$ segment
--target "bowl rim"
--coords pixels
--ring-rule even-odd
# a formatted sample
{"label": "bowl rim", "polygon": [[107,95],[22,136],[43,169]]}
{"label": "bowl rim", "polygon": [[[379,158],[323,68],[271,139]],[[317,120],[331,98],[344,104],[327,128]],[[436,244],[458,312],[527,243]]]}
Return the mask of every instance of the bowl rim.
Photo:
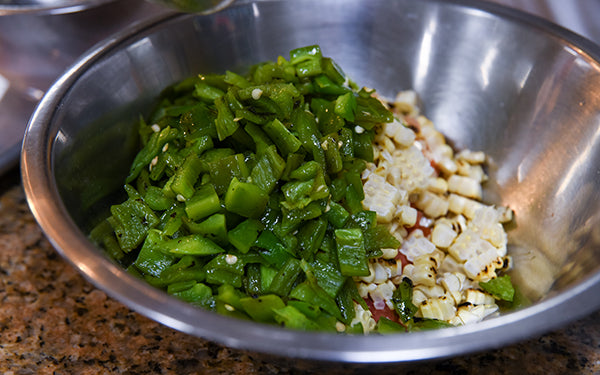
{"label": "bowl rim", "polygon": [[[551,296],[528,307],[477,323],[464,326],[403,334],[362,336],[340,335],[328,333],[295,331],[278,327],[229,318],[215,313],[199,309],[168,295],[131,275],[100,252],[77,227],[60,198],[53,175],[52,153],[54,134],[49,124],[60,107],[62,98],[86,71],[93,67],[94,63],[120,46],[143,37],[160,25],[193,17],[205,17],[168,12],[142,23],[134,25],[110,37],[93,47],[59,77],[39,103],[28,124],[21,151],[21,175],[26,198],[33,215],[54,248],[90,282],[113,298],[141,314],[174,329],[236,348],[283,356],[317,360],[363,363],[403,362],[442,358],[496,348],[544,333],[588,314],[600,308],[600,272],[591,275],[578,284],[569,287],[562,293]],[[464,7],[498,16],[533,27],[565,40],[570,47],[600,64],[600,48],[588,40],[546,20],[496,4],[471,0],[450,0],[443,3]],[[539,319],[538,314],[543,311],[546,319]],[[565,306],[570,307],[569,314],[564,314]],[[202,320],[202,325],[194,324]]]}
{"label": "bowl rim", "polygon": [[59,14],[74,13],[98,6],[118,0],[53,0],[52,2],[44,1],[25,1],[15,0],[11,3],[7,4],[0,4],[0,16],[11,15],[31,14],[34,15]]}

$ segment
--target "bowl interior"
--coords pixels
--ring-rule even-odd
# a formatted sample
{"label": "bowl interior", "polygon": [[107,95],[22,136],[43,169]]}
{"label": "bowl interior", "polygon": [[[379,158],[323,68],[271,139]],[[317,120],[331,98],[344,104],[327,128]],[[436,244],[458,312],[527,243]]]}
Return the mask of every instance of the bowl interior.
{"label": "bowl interior", "polygon": [[[176,15],[145,26],[108,43],[81,60],[51,90],[32,119],[24,148],[24,179],[38,172],[31,165],[38,161],[50,185],[48,192],[57,201],[53,220],[41,218],[45,209],[41,203],[34,212],[56,247],[94,281],[122,300],[132,302],[128,290],[103,280],[79,263],[83,261],[51,221],[62,221],[66,227],[79,228],[80,253],[93,258],[101,253],[82,237],[119,197],[114,195],[122,185],[138,145],[134,120],[148,112],[153,99],[165,86],[195,73],[223,72],[227,69],[242,72],[251,64],[285,55],[292,48],[319,43],[325,54],[334,58],[354,81],[392,98],[399,90],[414,89],[420,94],[424,112],[456,147],[485,151],[491,159],[484,201],[510,206],[516,213],[517,227],[509,232],[515,267],[511,275],[532,300],[541,302],[560,295],[556,307],[576,295],[581,284],[599,291],[600,243],[600,49],[591,43],[555,26],[500,7],[473,2],[356,0],[334,1],[305,0],[300,1],[267,1],[235,6],[213,16]],[[194,330],[161,307],[165,297],[150,291],[150,286],[134,286],[154,300],[140,308],[164,323],[195,334]],[[523,316],[493,318],[499,322],[485,326],[460,330],[455,334],[469,335],[532,317],[545,312],[534,304]],[[549,328],[549,314],[523,331],[495,335],[499,342],[507,342]],[[401,358],[426,358],[473,349],[462,343],[457,348],[409,354]],[[588,294],[587,311],[600,307],[600,293]],[[555,317],[555,322],[574,318],[576,307],[562,306],[569,317]],[[28,187],[32,207],[37,203],[35,187]],[[334,349],[333,359],[348,359],[348,351],[341,354]],[[498,343],[483,338],[477,348]],[[244,346],[239,336],[226,344]],[[309,345],[295,355],[313,354]],[[411,342],[406,344],[424,346],[432,341]],[[351,346],[340,342],[340,352]],[[438,340],[448,335],[435,333]],[[97,267],[110,267],[106,261]]]}

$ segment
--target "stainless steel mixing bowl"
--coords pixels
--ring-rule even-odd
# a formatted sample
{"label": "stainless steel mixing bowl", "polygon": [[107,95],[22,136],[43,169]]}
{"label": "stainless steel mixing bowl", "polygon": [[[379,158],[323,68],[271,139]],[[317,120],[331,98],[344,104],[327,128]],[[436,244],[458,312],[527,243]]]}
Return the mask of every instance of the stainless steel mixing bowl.
{"label": "stainless steel mixing bowl", "polygon": [[[35,217],[56,249],[98,287],[135,310],[170,327],[238,348],[296,357],[356,362],[393,362],[437,358],[496,347],[548,331],[600,308],[600,47],[550,23],[494,5],[476,1],[348,0],[293,0],[239,4],[211,16],[174,15],[128,30],[96,47],[77,62],[51,87],[30,120],[22,152],[22,175],[26,194]],[[354,336],[300,332],[220,316],[185,304],[129,275],[90,243],[86,235],[94,218],[105,213],[122,184],[135,151],[137,130],[131,125],[165,86],[197,72],[222,72],[226,69],[238,70],[265,59],[273,59],[295,47],[317,43],[360,85],[377,88],[378,92],[391,97],[400,89],[415,89],[421,96],[425,112],[456,147],[487,151],[492,160],[485,200],[511,206],[516,212],[518,226],[510,233],[515,267],[511,276],[535,302],[529,307],[471,325],[434,331],[384,336]]]}

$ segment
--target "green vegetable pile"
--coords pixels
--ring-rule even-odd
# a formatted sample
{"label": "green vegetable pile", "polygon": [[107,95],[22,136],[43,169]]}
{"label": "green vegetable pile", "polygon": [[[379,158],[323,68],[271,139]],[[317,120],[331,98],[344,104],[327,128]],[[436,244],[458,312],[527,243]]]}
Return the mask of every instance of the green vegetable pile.
{"label": "green vegetable pile", "polygon": [[140,121],[141,149],[135,158],[124,187],[129,199],[111,207],[111,216],[92,231],[91,237],[135,274],[172,295],[198,306],[231,316],[280,325],[296,329],[362,332],[360,323],[350,326],[355,314],[354,301],[369,309],[358,293],[353,277],[369,275],[368,260],[381,254],[381,248],[398,247],[400,243],[383,227],[378,225],[375,212],[364,210],[361,203],[364,197],[361,173],[373,156],[372,143],[376,124],[393,121],[392,113],[369,90],[356,88],[331,59],[323,56],[318,45],[291,50],[289,58],[254,65],[246,76],[230,72],[192,77],[166,89],[151,117]]}

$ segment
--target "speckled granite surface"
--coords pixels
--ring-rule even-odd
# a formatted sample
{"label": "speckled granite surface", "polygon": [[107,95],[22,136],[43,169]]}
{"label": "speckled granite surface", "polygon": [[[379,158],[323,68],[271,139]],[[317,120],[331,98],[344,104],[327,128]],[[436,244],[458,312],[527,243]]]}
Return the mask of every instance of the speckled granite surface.
{"label": "speckled granite surface", "polygon": [[375,372],[384,374],[600,374],[600,311],[555,332],[498,350],[440,361],[400,366],[396,365],[374,366],[306,362],[273,357],[227,348],[211,342],[175,331],[137,314],[85,281],[71,266],[56,253],[44,237],[29,211],[20,185],[17,170],[0,177],[0,374],[246,374],[294,374],[301,373],[358,374]]}

